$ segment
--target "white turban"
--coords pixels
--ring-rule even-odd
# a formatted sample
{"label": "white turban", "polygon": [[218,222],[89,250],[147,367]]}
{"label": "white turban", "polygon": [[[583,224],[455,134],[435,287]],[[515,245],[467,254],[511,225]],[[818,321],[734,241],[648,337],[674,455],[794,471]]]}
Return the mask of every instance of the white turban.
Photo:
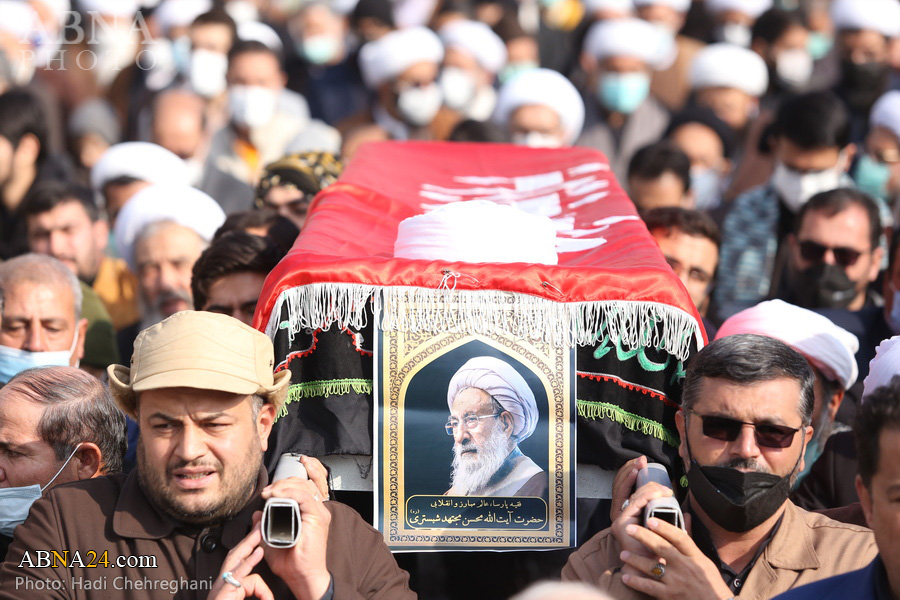
{"label": "white turban", "polygon": [[439,33],[445,48],[457,48],[471,55],[484,70],[496,75],[505,65],[507,60],[507,49],[500,37],[486,24],[470,20],[456,20],[441,28]]}
{"label": "white turban", "polygon": [[900,374],[900,336],[895,336],[881,342],[877,348],[875,357],[869,362],[869,372],[863,383],[863,390],[862,401],[877,388],[890,384],[893,377]]}
{"label": "white turban", "polygon": [[705,47],[696,54],[690,68],[690,81],[692,90],[715,87],[735,88],[755,97],[760,97],[766,92],[768,85],[768,69],[763,59],[754,51],[727,43],[717,43]]}
{"label": "white turban", "polygon": [[691,0],[634,0],[635,6],[639,8],[644,6],[659,5],[667,6],[680,13],[687,13],[690,8]]}
{"label": "white turban", "polygon": [[900,2],[896,0],[835,0],[831,8],[831,18],[837,31],[852,30],[874,30],[887,37],[900,37]]}
{"label": "white turban", "polygon": [[735,11],[747,15],[753,19],[757,19],[762,13],[771,8],[773,4],[773,0],[705,0],[707,12],[714,15],[726,11]]}
{"label": "white turban", "polygon": [[164,185],[153,185],[138,192],[127,202],[120,212],[115,223],[114,234],[117,248],[131,270],[136,273],[134,246],[136,239],[147,226],[153,223],[163,221],[171,221],[194,230],[204,240],[211,241],[216,231],[225,221],[225,215],[218,203],[207,194],[190,186]]}
{"label": "white turban", "polygon": [[890,130],[900,141],[900,91],[896,90],[892,90],[887,92],[879,98],[873,106],[870,115],[870,127],[880,126]]}
{"label": "white turban", "polygon": [[151,183],[167,183],[179,185],[189,185],[191,177],[186,163],[175,154],[155,144],[144,142],[126,142],[112,146],[106,151],[91,170],[91,185],[97,191],[101,191],[108,182],[121,177],[129,177]]}
{"label": "white turban", "polygon": [[591,26],[586,35],[583,47],[585,53],[599,60],[610,57],[621,56],[637,58],[653,69],[662,68],[673,52],[672,40],[663,35],[657,27],[644,20],[627,18],[601,21]]}
{"label": "white turban", "polygon": [[619,11],[624,14],[632,14],[634,8],[634,4],[633,0],[584,0],[585,9],[590,13],[594,13],[599,11],[610,10]]}
{"label": "white turban", "polygon": [[19,40],[24,40],[34,33],[39,26],[40,26],[37,15],[31,5],[20,0],[0,0],[0,32],[8,33]]}
{"label": "white turban", "polygon": [[238,38],[244,41],[255,41],[261,43],[274,52],[279,53],[283,52],[283,42],[275,30],[271,27],[259,21],[245,21],[237,25]]}
{"label": "white turban", "polygon": [[572,144],[581,132],[584,120],[584,103],[578,91],[570,81],[558,72],[547,69],[534,69],[522,73],[506,83],[500,90],[493,120],[502,126],[507,126],[511,115],[519,107],[531,105],[541,105],[546,106],[556,112],[562,123],[566,135],[565,144]]}
{"label": "white turban", "polygon": [[478,263],[506,263],[557,264],[556,239],[556,227],[548,217],[531,214],[512,206],[496,204],[486,200],[473,200],[461,202],[453,202],[429,212],[405,219],[399,225],[393,254],[397,258]]}
{"label": "white turban", "polygon": [[127,18],[133,17],[138,11],[140,4],[137,0],[78,0],[78,4],[82,11],[87,12],[95,12],[104,15]]}
{"label": "white turban", "polygon": [[364,45],[359,54],[359,61],[364,81],[369,88],[376,88],[383,83],[397,77],[407,69],[421,62],[428,62],[439,64],[443,58],[443,47],[437,35],[425,27],[412,27],[391,32],[378,39]]}
{"label": "white turban", "polygon": [[716,339],[738,334],[755,334],[778,339],[802,354],[817,368],[830,379],[841,383],[845,391],[854,384],[858,376],[858,369],[855,357],[859,344],[856,336],[832,323],[829,319],[813,311],[789,304],[781,300],[770,300],[744,310],[727,319],[718,330]]}
{"label": "white turban", "polygon": [[482,390],[495,399],[506,411],[510,412],[514,420],[514,434],[519,442],[526,439],[534,432],[539,416],[534,394],[522,376],[509,364],[495,357],[482,356],[470,359],[454,374],[449,383],[447,399],[448,407],[452,410],[453,401],[460,392],[468,388],[474,388]]}
{"label": "white turban", "polygon": [[190,26],[197,17],[207,12],[212,8],[213,4],[212,0],[163,0],[155,10],[153,16],[156,20],[163,34],[168,35],[170,30],[173,28]]}

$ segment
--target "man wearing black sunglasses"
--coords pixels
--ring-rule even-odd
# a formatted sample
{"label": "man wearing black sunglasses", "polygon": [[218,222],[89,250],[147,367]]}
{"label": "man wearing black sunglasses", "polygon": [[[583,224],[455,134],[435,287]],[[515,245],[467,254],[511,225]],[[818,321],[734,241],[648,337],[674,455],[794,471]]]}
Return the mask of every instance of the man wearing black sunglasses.
{"label": "man wearing black sunglasses", "polygon": [[698,353],[688,365],[680,410],[675,417],[681,441],[679,451],[687,471],[688,493],[684,505],[687,533],[657,518],[644,519],[644,508],[651,499],[672,495],[669,489],[650,483],[634,492],[612,527],[598,534],[572,555],[562,573],[563,578],[590,581],[620,600],[644,598],[725,599],[736,597],[765,598],[823,578],[861,568],[874,557],[876,550],[870,530],[840,523],[800,509],[787,499],[792,483],[802,469],[805,446],[812,436],[814,374],[803,356],[775,338],[744,334],[720,338]]}
{"label": "man wearing black sunglasses", "polygon": [[868,293],[869,284],[876,279],[881,268],[884,250],[878,245],[882,233],[878,208],[874,200],[861,192],[846,187],[814,195],[799,213],[794,233],[790,237],[790,250],[789,263],[778,297],[803,307],[813,309],[836,308],[856,311],[873,304],[874,300]]}

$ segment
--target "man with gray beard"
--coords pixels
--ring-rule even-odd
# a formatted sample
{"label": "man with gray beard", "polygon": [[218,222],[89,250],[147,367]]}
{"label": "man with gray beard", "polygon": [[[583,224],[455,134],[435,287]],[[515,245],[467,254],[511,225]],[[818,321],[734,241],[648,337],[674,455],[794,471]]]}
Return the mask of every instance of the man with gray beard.
{"label": "man with gray beard", "polygon": [[451,378],[447,399],[450,415],[445,427],[447,434],[454,438],[451,488],[447,491],[446,495],[497,496],[546,496],[548,489],[547,473],[521,451],[517,445],[534,432],[539,416],[534,394],[525,380],[512,366],[501,360],[490,356],[470,358]]}

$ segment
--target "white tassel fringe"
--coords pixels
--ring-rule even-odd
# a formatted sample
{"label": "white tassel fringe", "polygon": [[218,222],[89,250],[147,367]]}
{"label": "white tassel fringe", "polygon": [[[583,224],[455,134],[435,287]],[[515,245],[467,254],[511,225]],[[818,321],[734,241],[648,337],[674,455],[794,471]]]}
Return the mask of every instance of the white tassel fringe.
{"label": "white tassel fringe", "polygon": [[[291,343],[298,332],[305,329],[329,329],[331,325],[359,330],[367,325],[366,303],[378,300],[382,329],[417,332],[464,332],[475,334],[505,333],[522,339],[539,340],[558,346],[592,345],[597,342],[597,333],[604,327],[611,340],[619,340],[625,350],[649,346],[662,349],[680,360],[687,358],[693,345],[699,350],[703,345],[699,325],[689,313],[667,304],[643,301],[558,302],[524,294],[492,290],[431,289],[412,287],[380,287],[358,284],[320,283],[296,287],[285,291],[279,297],[271,314],[266,332],[272,340],[279,329],[287,329]],[[282,307],[287,302],[288,321],[281,322]]]}

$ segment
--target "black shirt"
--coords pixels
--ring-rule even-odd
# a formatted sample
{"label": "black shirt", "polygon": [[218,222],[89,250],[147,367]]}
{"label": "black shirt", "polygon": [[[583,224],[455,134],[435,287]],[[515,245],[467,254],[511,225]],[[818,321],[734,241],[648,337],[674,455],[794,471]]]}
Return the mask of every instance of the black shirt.
{"label": "black shirt", "polygon": [[750,561],[739,573],[721,560],[708,531],[696,516],[692,514],[692,538],[698,547],[717,567],[723,579],[733,593],[738,595],[749,573],[781,525],[783,514],[763,541]]}

